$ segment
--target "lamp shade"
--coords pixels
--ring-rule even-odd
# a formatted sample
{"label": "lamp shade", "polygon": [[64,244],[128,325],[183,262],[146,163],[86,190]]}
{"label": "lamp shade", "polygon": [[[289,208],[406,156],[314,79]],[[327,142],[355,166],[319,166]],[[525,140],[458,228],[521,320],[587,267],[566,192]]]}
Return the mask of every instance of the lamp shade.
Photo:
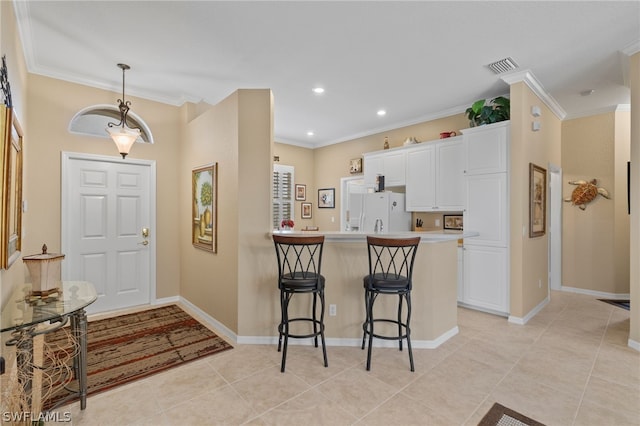
{"label": "lamp shade", "polygon": [[121,127],[107,127],[106,129],[117,146],[120,153],[124,159],[129,152],[133,144],[140,135],[140,129],[131,129],[123,126]]}

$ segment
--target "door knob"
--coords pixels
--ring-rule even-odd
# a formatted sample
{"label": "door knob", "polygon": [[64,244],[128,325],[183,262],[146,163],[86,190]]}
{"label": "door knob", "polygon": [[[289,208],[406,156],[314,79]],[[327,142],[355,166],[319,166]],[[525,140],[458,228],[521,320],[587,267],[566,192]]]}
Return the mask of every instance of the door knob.
{"label": "door knob", "polygon": [[146,238],[149,236],[149,228],[142,228],[142,236]]}
{"label": "door knob", "polygon": [[145,240],[144,241],[137,243],[145,246],[147,246],[149,243],[149,241]]}

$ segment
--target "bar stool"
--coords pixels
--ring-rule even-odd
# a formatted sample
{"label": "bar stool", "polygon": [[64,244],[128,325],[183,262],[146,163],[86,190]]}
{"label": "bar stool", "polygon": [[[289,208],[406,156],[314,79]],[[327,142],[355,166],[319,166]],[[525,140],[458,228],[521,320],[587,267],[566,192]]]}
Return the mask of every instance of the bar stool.
{"label": "bar stool", "polygon": [[[410,370],[414,372],[414,364],[412,352],[410,334],[412,274],[415,257],[421,237],[403,238],[391,238],[367,236],[369,267],[369,274],[363,278],[365,294],[366,319],[363,324],[363,332],[362,347],[364,351],[366,338],[368,335],[368,349],[366,370],[370,370],[373,339],[374,337],[387,340],[399,340],[399,350],[402,351],[402,341],[406,338],[410,364]],[[379,295],[398,295],[399,299],[397,314],[397,318],[374,318],[373,311],[375,301]],[[373,327],[376,322],[391,323],[397,325],[398,332],[396,336],[376,334]],[[407,307],[406,319],[402,317],[403,301],[406,301]]]}
{"label": "bar stool", "polygon": [[[324,322],[325,300],[324,295],[325,279],[321,274],[321,265],[324,235],[299,236],[273,235],[274,243],[279,267],[278,286],[280,290],[281,314],[281,320],[278,329],[279,335],[278,352],[282,351],[281,372],[284,372],[289,338],[314,338],[315,347],[318,347],[318,335],[321,339],[324,361],[324,366],[328,368],[324,331],[325,327]],[[293,295],[302,293],[312,294],[312,311],[310,317],[301,317],[289,318],[289,305]],[[294,322],[307,322],[313,326],[313,331],[307,334],[291,334],[289,325]],[[317,299],[320,299],[320,311],[318,320],[317,307]]]}

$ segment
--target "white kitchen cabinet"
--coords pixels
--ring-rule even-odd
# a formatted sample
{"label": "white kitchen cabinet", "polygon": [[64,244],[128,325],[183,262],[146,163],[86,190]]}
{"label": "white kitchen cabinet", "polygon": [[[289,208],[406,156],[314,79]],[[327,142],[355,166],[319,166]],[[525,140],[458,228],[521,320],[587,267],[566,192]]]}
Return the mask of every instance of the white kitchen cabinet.
{"label": "white kitchen cabinet", "polygon": [[434,206],[436,206],[436,156],[435,144],[423,144],[424,146],[417,147],[408,151],[406,163],[406,207],[407,211],[432,211]]}
{"label": "white kitchen cabinet", "polygon": [[470,128],[462,131],[465,145],[465,174],[470,175],[504,172],[507,171],[508,156],[507,152],[509,137],[509,121],[498,123]]}
{"label": "white kitchen cabinet", "polygon": [[507,316],[510,312],[509,297],[509,223],[510,219],[509,204],[509,121],[462,130],[464,143],[465,159],[465,182],[466,204],[463,212],[465,229],[479,232],[479,236],[464,240],[462,295],[459,300],[461,305]]}
{"label": "white kitchen cabinet", "polygon": [[463,210],[465,201],[464,156],[464,146],[462,138],[457,138],[457,140],[449,140],[436,144],[436,205],[440,210],[447,211],[459,211]]}
{"label": "white kitchen cabinet", "polygon": [[407,211],[463,211],[465,201],[464,168],[464,146],[461,137],[445,141],[425,144],[407,151],[407,168],[406,179]]}
{"label": "white kitchen cabinet", "polygon": [[465,229],[479,232],[479,236],[469,239],[469,244],[507,247],[508,225],[509,221],[508,212],[507,173],[492,173],[481,175],[466,176],[466,206],[463,213],[463,220]]}
{"label": "white kitchen cabinet", "polygon": [[463,277],[464,277],[461,304],[498,314],[509,315],[509,298],[507,274],[508,270],[508,248],[465,244],[464,251],[463,266],[464,270]]}
{"label": "white kitchen cabinet", "polygon": [[365,185],[374,185],[376,181],[376,176],[381,175],[385,176],[385,187],[404,186],[406,181],[405,176],[406,167],[405,163],[406,159],[406,152],[401,147],[393,150],[387,150],[379,152],[364,154],[364,175]]}

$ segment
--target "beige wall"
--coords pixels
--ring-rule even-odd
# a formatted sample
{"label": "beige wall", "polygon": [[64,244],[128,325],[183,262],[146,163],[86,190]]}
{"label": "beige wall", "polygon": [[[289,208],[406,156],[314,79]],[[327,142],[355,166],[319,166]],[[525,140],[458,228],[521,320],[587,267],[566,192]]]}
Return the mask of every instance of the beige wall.
{"label": "beige wall", "polygon": [[[269,331],[263,324],[266,318],[271,318],[278,300],[274,285],[273,248],[266,234],[270,228],[272,159],[273,153],[272,96],[270,90],[239,90],[218,104],[212,107],[187,124],[183,135],[181,171],[180,176],[181,196],[180,222],[181,236],[179,241],[181,296],[239,335],[262,335],[273,333],[273,322],[269,323]],[[216,161],[218,168],[217,201],[218,205],[217,238],[218,253],[211,253],[194,248],[191,243],[191,170],[195,167]]]}
{"label": "beige wall", "polygon": [[610,293],[629,293],[629,254],[628,250],[629,222],[626,205],[626,163],[629,158],[629,113],[610,112],[604,114],[565,121],[562,126],[563,132],[562,152],[564,177],[563,191],[568,198],[576,187],[567,183],[573,180],[589,180],[596,178],[599,186],[608,190],[611,200],[599,196],[583,210],[566,202],[563,212],[563,286]]}
{"label": "beige wall", "polygon": [[[113,156],[119,156],[111,139],[72,134],[67,131],[70,120],[80,110],[90,105],[115,103],[118,97],[115,93],[30,74],[28,96],[29,102],[28,121],[31,125],[24,131],[29,135],[25,149],[26,169],[24,198],[28,203],[28,211],[23,215],[24,237],[24,254],[37,253],[45,242],[53,253],[61,250],[60,210],[61,152],[75,152]],[[152,128],[155,144],[135,144],[127,158],[139,158],[155,161],[157,170],[156,219],[157,230],[150,230],[156,239],[157,257],[156,280],[156,296],[160,298],[178,295],[180,282],[175,241],[180,237],[176,225],[178,214],[177,200],[179,191],[178,172],[174,162],[180,155],[180,116],[176,107],[136,98],[127,97],[132,103],[132,109]]]}
{"label": "beige wall", "polygon": [[[630,278],[630,294],[631,304],[629,341],[634,344],[636,349],[640,351],[640,225],[640,190],[640,167],[631,167],[631,187],[636,189],[632,191],[631,206],[630,231]],[[630,153],[631,163],[640,165],[640,52],[634,54],[630,59],[630,68],[629,72],[631,92],[631,132]]]}
{"label": "beige wall", "polygon": [[[533,163],[548,170],[550,164],[560,165],[561,122],[551,111],[529,88],[526,84],[521,82],[511,85],[510,91],[511,105],[510,180],[510,242],[511,246],[510,273],[510,314],[514,317],[522,318],[548,297],[548,231],[543,237],[529,238],[529,164]],[[540,106],[542,114],[537,118],[542,128],[538,131],[532,131],[531,123],[534,119],[530,113],[532,106]],[[547,195],[547,219],[549,212],[548,193]]]}
{"label": "beige wall", "polygon": [[[13,111],[24,130],[28,125],[26,111],[29,104],[26,98],[27,88],[27,74],[21,45],[17,30],[12,2],[0,1],[0,55],[6,55],[6,60],[13,102]],[[0,271],[0,308],[4,306],[15,285],[23,282],[24,270],[22,262],[19,258],[9,269]],[[27,150],[26,145],[30,135],[24,134],[25,153]],[[24,163],[24,174],[29,171],[28,165]],[[28,186],[28,182],[23,182],[25,190]]]}

